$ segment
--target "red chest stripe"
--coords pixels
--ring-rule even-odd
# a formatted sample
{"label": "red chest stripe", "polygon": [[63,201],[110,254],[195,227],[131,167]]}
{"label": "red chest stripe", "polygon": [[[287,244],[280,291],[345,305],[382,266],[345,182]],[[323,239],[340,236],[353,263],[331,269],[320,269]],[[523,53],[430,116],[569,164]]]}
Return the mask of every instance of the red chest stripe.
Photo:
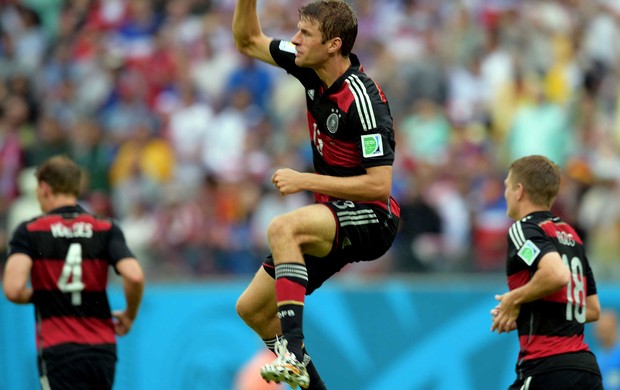
{"label": "red chest stripe", "polygon": [[80,215],[72,219],[66,219],[59,215],[50,215],[50,216],[38,219],[28,225],[28,231],[50,231],[53,224],[61,223],[66,226],[69,226],[75,223],[87,223],[92,225],[94,231],[102,231],[109,230],[111,226],[111,222],[103,220],[98,220],[88,215]]}
{"label": "red chest stripe", "polygon": [[343,112],[348,112],[350,106],[355,99],[354,95],[351,92],[349,88],[343,88],[340,92],[329,96],[329,99],[335,102],[340,110],[345,111]]}
{"label": "red chest stripe", "polygon": [[581,239],[574,229],[569,225],[563,222],[559,223],[554,223],[551,221],[546,221],[539,225],[543,230],[549,237],[556,238],[560,240],[568,240],[573,239],[577,244],[584,245]]}
{"label": "red chest stripe", "polygon": [[52,317],[41,322],[41,337],[37,337],[37,347],[41,347],[45,348],[64,343],[95,344],[100,344],[115,343],[116,341],[113,329],[113,323],[111,319],[84,318],[62,317]]}
{"label": "red chest stripe", "polygon": [[[31,279],[34,290],[58,290],[57,283],[62,271],[65,262],[60,260],[48,260],[50,259],[41,260],[37,259],[33,264],[31,272]],[[107,282],[108,262],[97,260],[88,260],[81,263],[82,271],[82,282],[84,283],[86,291],[101,291],[105,290]]]}
{"label": "red chest stripe", "polygon": [[587,345],[584,342],[583,335],[579,336],[564,337],[552,336],[533,335],[531,336],[520,336],[519,339],[521,346],[521,355],[526,357],[527,360],[541,358],[546,356],[572,352],[585,351],[589,350]]}
{"label": "red chest stripe", "polygon": [[508,285],[510,290],[513,290],[524,285],[525,284],[529,281],[529,272],[527,269],[525,270],[520,271],[508,276]]}

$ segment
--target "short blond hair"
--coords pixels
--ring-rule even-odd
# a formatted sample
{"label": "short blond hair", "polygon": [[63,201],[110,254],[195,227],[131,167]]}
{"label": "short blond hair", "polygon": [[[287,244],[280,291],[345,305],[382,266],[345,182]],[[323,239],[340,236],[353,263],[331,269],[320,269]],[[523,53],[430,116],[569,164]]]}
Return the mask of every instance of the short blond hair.
{"label": "short blond hair", "polygon": [[317,0],[303,6],[299,10],[299,15],[300,19],[306,19],[317,24],[322,35],[322,43],[337,37],[342,40],[341,53],[344,56],[348,56],[352,50],[357,36],[358,28],[358,19],[356,13],[349,4],[342,0]]}
{"label": "short blond hair", "polygon": [[35,175],[38,181],[47,183],[51,187],[53,194],[69,194],[78,197],[81,189],[81,184],[82,172],[79,166],[72,160],[68,157],[63,155],[57,155],[43,162],[36,170]]}
{"label": "short blond hair", "polygon": [[510,165],[509,169],[512,185],[521,183],[531,202],[539,206],[550,208],[557,196],[559,191],[561,178],[561,171],[559,166],[545,156],[537,155],[532,155],[517,159]]}

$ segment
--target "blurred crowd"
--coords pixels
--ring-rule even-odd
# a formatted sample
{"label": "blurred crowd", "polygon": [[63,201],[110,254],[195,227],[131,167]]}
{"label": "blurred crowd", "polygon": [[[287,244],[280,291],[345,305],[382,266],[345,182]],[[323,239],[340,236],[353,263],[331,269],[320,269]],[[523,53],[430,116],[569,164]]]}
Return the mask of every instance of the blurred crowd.
{"label": "blurred crowd", "polygon": [[[32,168],[53,154],[69,154],[86,172],[82,201],[91,210],[117,219],[150,277],[166,279],[252,274],[267,253],[266,226],[273,216],[312,201],[308,193],[281,197],[270,184],[272,171],[280,166],[309,171],[311,164],[303,88],[282,70],[245,58],[236,51],[230,32],[235,0],[0,0],[0,249],[3,254],[16,223],[37,213]],[[398,240],[383,260],[351,271],[378,274],[402,272],[498,272],[504,268],[507,229],[511,221],[506,218],[502,184],[510,161],[527,154],[545,154],[561,166],[566,177],[554,211],[578,228],[588,246],[590,260],[601,278],[620,278],[620,150],[619,85],[620,57],[620,0],[351,0],[361,25],[355,49],[366,71],[383,88],[391,105],[397,136],[394,191],[404,210]],[[260,0],[259,11],[263,29],[268,36],[289,39],[296,32],[298,0]]]}

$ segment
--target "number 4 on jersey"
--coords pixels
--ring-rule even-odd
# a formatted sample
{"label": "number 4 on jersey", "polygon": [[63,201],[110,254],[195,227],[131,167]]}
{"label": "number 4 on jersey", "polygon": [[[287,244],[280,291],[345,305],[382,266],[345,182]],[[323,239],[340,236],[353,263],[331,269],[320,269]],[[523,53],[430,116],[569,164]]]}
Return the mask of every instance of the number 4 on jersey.
{"label": "number 4 on jersey", "polygon": [[58,288],[63,292],[70,292],[71,294],[72,304],[76,306],[81,305],[81,292],[85,287],[82,281],[82,251],[81,244],[77,243],[72,243],[69,247],[65,260],[62,271],[57,283]]}

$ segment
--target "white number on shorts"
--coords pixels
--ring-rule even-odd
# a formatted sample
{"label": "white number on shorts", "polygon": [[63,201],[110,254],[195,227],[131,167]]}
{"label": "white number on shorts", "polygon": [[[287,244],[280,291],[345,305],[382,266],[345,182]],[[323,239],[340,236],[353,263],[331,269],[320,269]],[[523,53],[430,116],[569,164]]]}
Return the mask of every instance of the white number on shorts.
{"label": "white number on shorts", "polygon": [[577,257],[573,257],[570,261],[566,255],[562,255],[562,260],[569,268],[571,272],[571,278],[567,286],[567,298],[566,317],[567,321],[572,321],[574,319],[580,323],[585,323],[586,319],[586,295],[584,283],[584,279],[583,266],[581,260]]}
{"label": "white number on shorts", "polygon": [[69,247],[65,260],[62,271],[57,283],[58,288],[63,292],[70,292],[71,294],[72,304],[76,306],[81,305],[81,292],[85,287],[82,281],[82,248],[80,243],[72,243]]}
{"label": "white number on shorts", "polygon": [[351,201],[338,201],[333,203],[336,207],[343,210],[349,208],[353,208],[355,207],[355,203]]}

